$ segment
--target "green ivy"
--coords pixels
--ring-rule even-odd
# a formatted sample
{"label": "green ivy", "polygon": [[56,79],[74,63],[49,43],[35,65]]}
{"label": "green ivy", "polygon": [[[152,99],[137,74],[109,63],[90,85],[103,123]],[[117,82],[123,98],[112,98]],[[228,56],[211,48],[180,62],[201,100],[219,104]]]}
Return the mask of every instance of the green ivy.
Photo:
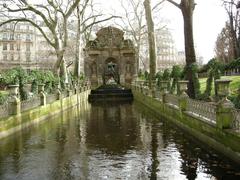
{"label": "green ivy", "polygon": [[167,86],[167,90],[169,91],[171,87],[171,81],[170,83],[171,79],[171,74],[169,70],[170,69],[165,69],[163,73],[163,80],[165,81],[169,81]]}
{"label": "green ivy", "polygon": [[[182,74],[182,70],[180,66],[176,65],[174,67],[173,65],[172,71],[170,76],[172,79],[172,83],[170,91],[170,93],[174,94],[173,93],[177,90],[175,89],[179,90],[180,89],[176,86],[178,86],[178,82],[181,78]],[[176,93],[179,94],[179,92]]]}
{"label": "green ivy", "polygon": [[163,74],[160,70],[156,75],[157,85],[157,87],[160,87],[160,81],[164,80],[163,79]]}
{"label": "green ivy", "polygon": [[195,63],[193,63],[189,66],[185,66],[185,67],[182,73],[182,77],[183,79],[187,79],[187,72],[190,72],[192,76],[192,78],[191,78],[193,82],[194,94],[195,92],[193,99],[195,96],[195,99],[199,99],[201,96],[200,89],[200,85],[198,76],[199,68],[198,70],[198,65]]}
{"label": "green ivy", "polygon": [[4,104],[7,100],[8,95],[1,93],[0,94],[0,105]]}

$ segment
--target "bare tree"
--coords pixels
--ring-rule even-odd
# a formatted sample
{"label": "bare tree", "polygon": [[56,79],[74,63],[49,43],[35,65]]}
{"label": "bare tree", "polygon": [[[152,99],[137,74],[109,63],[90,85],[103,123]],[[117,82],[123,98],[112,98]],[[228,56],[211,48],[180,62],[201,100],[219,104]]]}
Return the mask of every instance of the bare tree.
{"label": "bare tree", "polygon": [[240,21],[240,16],[239,12],[240,6],[240,1],[238,0],[222,0],[223,2],[223,4],[228,15],[229,21],[230,32],[232,39],[231,37],[231,42],[233,47],[234,57],[236,60],[239,56],[240,57]]}
{"label": "bare tree", "polygon": [[85,0],[78,5],[76,10],[77,24],[76,44],[75,61],[74,75],[77,77],[81,76],[80,75],[80,66],[81,48],[81,43],[82,41],[86,43],[88,42],[90,37],[92,33],[92,28],[96,25],[103,22],[110,20],[114,18],[119,18],[118,16],[114,16],[112,15],[105,17],[105,15],[101,12],[94,9],[95,6],[94,1],[95,0]]}
{"label": "bare tree", "polygon": [[190,97],[195,98],[199,90],[198,83],[199,85],[199,83],[195,81],[199,81],[193,76],[196,76],[193,66],[196,62],[196,57],[194,45],[193,30],[193,14],[195,7],[195,0],[182,0],[180,1],[182,2],[178,3],[173,0],[166,0],[181,10],[183,16],[184,26],[185,47],[186,63],[186,77],[188,81],[189,79],[188,89],[188,93]]}
{"label": "bare tree", "polygon": [[[137,72],[139,68],[139,60],[143,60],[140,54],[141,45],[143,36],[146,34],[146,25],[144,17],[145,13],[144,11],[143,0],[120,0],[121,6],[124,12],[122,16],[121,23],[117,22],[115,22],[116,24],[117,25],[126,32],[132,37],[134,42],[136,46],[136,60]],[[144,62],[142,61],[143,65],[145,66]]]}
{"label": "bare tree", "polygon": [[144,3],[145,13],[147,25],[148,32],[148,36],[149,52],[149,58],[150,64],[149,62],[150,68],[149,66],[150,71],[149,76],[149,86],[151,90],[152,88],[152,80],[154,79],[156,72],[156,46],[155,39],[154,28],[154,24],[152,16],[152,11],[151,7],[150,0],[145,0]]}
{"label": "bare tree", "polygon": [[223,63],[228,63],[232,60],[234,59],[234,49],[232,41],[231,30],[229,23],[226,23],[225,27],[224,27],[219,35],[218,35],[215,46],[215,51],[217,59]]}
{"label": "bare tree", "polygon": [[[46,40],[54,49],[56,53],[57,59],[55,66],[55,72],[57,72],[67,79],[65,62],[63,57],[67,46],[68,38],[68,21],[73,12],[79,4],[80,0],[69,0],[65,1],[59,0],[48,0],[44,1],[40,4],[37,3],[33,4],[26,0],[11,0],[6,2],[3,6],[2,13],[6,15],[7,11],[10,15],[7,20],[0,23],[0,26],[12,22],[28,22],[32,25],[39,30]],[[35,21],[30,18],[28,18],[34,16],[35,16],[42,21],[47,29],[47,32]],[[62,70],[59,72],[60,68]]]}
{"label": "bare tree", "polygon": [[[121,22],[115,22],[115,24],[128,33],[134,42],[135,44],[136,49],[136,53],[137,71],[139,70],[140,63],[142,63],[144,67],[144,69],[147,69],[144,58],[145,59],[146,58],[144,53],[142,52],[141,51],[143,45],[143,41],[145,38],[147,34],[147,29],[145,17],[145,11],[144,6],[143,4],[144,0],[119,0],[121,4],[123,11]],[[162,3],[162,2],[155,4],[152,9],[152,12],[155,12],[156,15],[159,10],[159,8]],[[159,15],[158,18],[159,20]]]}

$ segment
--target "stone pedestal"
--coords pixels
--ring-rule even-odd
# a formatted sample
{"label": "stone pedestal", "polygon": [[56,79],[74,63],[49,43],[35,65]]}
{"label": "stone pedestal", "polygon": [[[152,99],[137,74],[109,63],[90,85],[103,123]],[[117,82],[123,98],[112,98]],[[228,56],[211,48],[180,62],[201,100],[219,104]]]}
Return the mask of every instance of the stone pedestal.
{"label": "stone pedestal", "polygon": [[39,84],[38,87],[38,91],[40,99],[41,105],[41,106],[45,106],[46,104],[46,95],[44,91],[44,86],[46,85],[42,84]]}
{"label": "stone pedestal", "polygon": [[9,107],[8,108],[9,112],[7,113],[10,115],[19,115],[21,112],[21,103],[19,97],[18,99],[19,85],[9,85],[8,88],[10,96],[8,100]]}
{"label": "stone pedestal", "polygon": [[218,98],[222,99],[218,102],[217,107],[217,112],[216,123],[218,128],[220,129],[224,129],[231,128],[231,125],[233,120],[233,116],[232,111],[234,107],[233,103],[227,99],[227,97],[229,93],[229,87],[231,80],[227,80],[219,79],[221,80],[216,80],[215,83],[216,85]]}
{"label": "stone pedestal", "polygon": [[234,107],[233,103],[230,101],[226,99],[225,99],[221,101],[217,104],[217,116],[216,123],[218,128],[221,129],[226,129],[231,128],[232,123],[233,119],[233,115],[232,111]]}
{"label": "stone pedestal", "polygon": [[167,87],[169,82],[170,81],[160,81],[160,85],[162,97],[162,102],[165,103],[166,103],[166,96],[168,93]]}

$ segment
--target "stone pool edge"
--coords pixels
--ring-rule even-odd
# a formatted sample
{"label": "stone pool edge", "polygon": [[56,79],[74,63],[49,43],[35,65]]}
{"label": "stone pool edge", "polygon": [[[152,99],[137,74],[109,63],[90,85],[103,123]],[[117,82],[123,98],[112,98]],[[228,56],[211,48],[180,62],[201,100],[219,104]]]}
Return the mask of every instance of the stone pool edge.
{"label": "stone pool edge", "polygon": [[90,90],[83,92],[61,99],[49,104],[25,111],[18,115],[11,116],[4,118],[0,119],[0,139],[4,138],[32,125],[48,119],[59,113],[77,105],[82,101],[86,101],[90,92]]}
{"label": "stone pool edge", "polygon": [[172,122],[182,129],[184,130],[203,143],[211,147],[240,165],[240,134],[235,132],[231,130],[225,130],[219,129],[211,124],[205,122],[193,116],[186,112],[181,112],[173,106],[166,104],[162,103],[158,100],[149,96],[146,96],[134,90],[133,89],[134,100],[143,104],[154,112],[159,116],[164,118]]}

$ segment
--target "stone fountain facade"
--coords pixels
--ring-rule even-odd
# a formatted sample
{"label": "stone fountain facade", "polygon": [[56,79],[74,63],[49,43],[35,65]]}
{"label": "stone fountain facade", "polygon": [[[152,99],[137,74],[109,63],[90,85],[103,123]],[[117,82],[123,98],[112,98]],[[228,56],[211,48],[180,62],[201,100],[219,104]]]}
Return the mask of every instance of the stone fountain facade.
{"label": "stone fountain facade", "polygon": [[130,83],[137,77],[135,49],[132,41],[128,39],[124,39],[124,32],[118,28],[112,27],[106,27],[101,29],[96,33],[97,37],[95,40],[87,42],[86,46],[84,50],[85,54],[84,63],[84,68],[85,74],[90,81],[93,86],[99,86],[105,83],[103,82],[109,79],[104,80],[104,73],[109,64],[109,63],[113,63],[117,65],[115,70],[119,76],[120,84]]}

